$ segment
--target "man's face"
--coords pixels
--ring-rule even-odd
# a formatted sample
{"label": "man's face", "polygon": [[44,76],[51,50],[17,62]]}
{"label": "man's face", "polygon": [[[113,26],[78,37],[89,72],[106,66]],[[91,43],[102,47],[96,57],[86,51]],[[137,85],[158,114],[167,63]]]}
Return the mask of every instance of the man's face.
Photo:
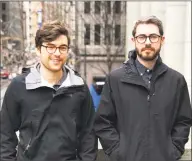
{"label": "man's face", "polygon": [[[65,35],[61,35],[53,41],[51,42],[44,42],[38,51],[38,55],[40,58],[41,63],[44,67],[53,72],[57,72],[61,70],[62,70],[63,66],[66,62],[68,55],[68,40],[66,36]],[[55,48],[58,47],[60,48]]]}
{"label": "man's face", "polygon": [[[135,38],[132,38],[132,40],[135,44],[135,46],[137,53],[138,57],[145,61],[151,61],[155,59],[158,55],[161,49],[161,47],[163,43],[165,38],[164,37],[160,35],[159,30],[157,26],[153,24],[139,24],[136,29],[136,33]],[[146,37],[149,36],[151,37]]]}

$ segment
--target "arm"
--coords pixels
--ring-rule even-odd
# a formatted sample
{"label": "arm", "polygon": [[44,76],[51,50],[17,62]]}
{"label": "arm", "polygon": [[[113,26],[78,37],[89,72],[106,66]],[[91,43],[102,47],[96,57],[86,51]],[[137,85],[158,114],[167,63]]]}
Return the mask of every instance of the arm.
{"label": "arm", "polygon": [[192,119],[192,113],[190,101],[187,85],[185,80],[184,77],[182,81],[182,86],[181,84],[178,93],[179,91],[179,94],[177,98],[178,99],[177,102],[176,101],[178,107],[177,116],[174,122],[174,125],[172,131],[172,140],[174,145],[176,158],[177,159],[181,158],[181,156],[184,152],[184,147],[188,140]]}
{"label": "arm", "polygon": [[12,88],[13,83],[11,83],[6,92],[4,98],[2,108],[0,114],[1,114],[0,119],[0,125],[1,129],[0,131],[1,145],[0,143],[1,151],[1,161],[16,161],[16,152],[17,154],[16,148],[18,144],[18,140],[15,132],[17,131],[19,124],[19,122],[17,108],[18,105],[14,99]]}
{"label": "arm", "polygon": [[98,110],[96,114],[96,116],[94,126],[95,131],[97,136],[98,136],[104,151],[107,155],[109,155],[117,149],[119,145],[119,134],[116,128],[117,120],[116,112],[115,110],[115,106],[113,102],[114,100],[112,96],[112,90],[111,90],[109,78],[107,76],[106,82],[103,88],[103,90],[101,95],[101,99]]}
{"label": "arm", "polygon": [[81,114],[82,126],[79,139],[79,147],[77,151],[78,153],[79,159],[85,161],[92,161],[96,160],[97,152],[97,139],[93,129],[93,123],[94,119],[95,111],[91,95],[90,94],[88,87],[86,85],[86,96],[83,104],[81,108],[82,109]]}

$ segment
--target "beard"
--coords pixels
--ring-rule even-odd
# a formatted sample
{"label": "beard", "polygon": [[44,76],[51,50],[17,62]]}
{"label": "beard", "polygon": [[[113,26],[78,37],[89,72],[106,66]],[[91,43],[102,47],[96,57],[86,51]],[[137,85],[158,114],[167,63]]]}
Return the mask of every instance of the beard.
{"label": "beard", "polygon": [[157,50],[154,48],[150,46],[152,45],[147,45],[143,48],[142,48],[140,52],[139,50],[136,46],[136,52],[139,57],[143,60],[146,61],[152,61],[156,59],[160,52],[161,48],[161,43],[160,46]]}

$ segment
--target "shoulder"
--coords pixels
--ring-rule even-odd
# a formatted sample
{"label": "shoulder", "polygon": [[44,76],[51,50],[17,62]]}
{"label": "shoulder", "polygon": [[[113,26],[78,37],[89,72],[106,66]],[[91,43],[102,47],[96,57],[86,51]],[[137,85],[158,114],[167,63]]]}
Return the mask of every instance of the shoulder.
{"label": "shoulder", "polygon": [[170,77],[170,80],[173,80],[174,82],[174,80],[178,82],[179,85],[185,85],[186,83],[186,81],[184,75],[178,71],[172,68],[168,67],[168,73],[167,71],[168,75],[167,73],[168,77]]}
{"label": "shoulder", "polygon": [[114,79],[122,77],[126,71],[125,66],[124,64],[118,68],[111,71],[108,76],[111,78],[115,78]]}
{"label": "shoulder", "polygon": [[172,68],[168,67],[168,74],[173,77],[177,79],[184,79],[183,73],[182,75],[179,71],[178,71]]}
{"label": "shoulder", "polygon": [[8,87],[8,89],[13,89],[14,87],[14,90],[18,90],[16,89],[21,90],[21,87],[24,86],[25,86],[25,80],[26,74],[22,74],[20,75],[19,75],[12,79]]}

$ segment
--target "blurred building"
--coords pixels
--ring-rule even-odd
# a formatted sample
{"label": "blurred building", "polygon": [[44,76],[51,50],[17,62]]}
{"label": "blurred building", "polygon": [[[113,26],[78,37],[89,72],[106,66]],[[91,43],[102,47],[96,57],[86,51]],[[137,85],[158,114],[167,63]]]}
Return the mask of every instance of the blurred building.
{"label": "blurred building", "polygon": [[25,24],[26,14],[23,10],[23,2],[16,2],[6,1],[4,2],[0,2],[0,9],[1,29],[1,39],[2,49],[19,50],[23,50],[25,42],[26,34],[26,28]]}
{"label": "blurred building", "polygon": [[26,47],[28,52],[35,52],[35,39],[36,31],[37,31],[40,26],[41,28],[42,22],[42,3],[44,2],[38,1],[27,1],[22,3],[24,3],[24,9],[26,13],[26,32],[27,42]]}
{"label": "blurred building", "polygon": [[0,2],[0,9],[1,7],[0,12],[0,17],[1,15],[0,19],[2,20],[1,23],[1,30],[4,30],[5,33],[5,27],[4,23],[8,21],[9,13],[9,2]]}
{"label": "blurred building", "polygon": [[88,84],[91,84],[93,77],[98,76],[104,76],[112,70],[118,67],[124,62],[125,48],[125,42],[126,20],[126,11],[125,7],[127,2],[119,1],[86,1],[84,2],[77,2],[76,7],[76,41],[75,43],[76,45],[79,64],[79,71],[82,76],[86,79]]}

